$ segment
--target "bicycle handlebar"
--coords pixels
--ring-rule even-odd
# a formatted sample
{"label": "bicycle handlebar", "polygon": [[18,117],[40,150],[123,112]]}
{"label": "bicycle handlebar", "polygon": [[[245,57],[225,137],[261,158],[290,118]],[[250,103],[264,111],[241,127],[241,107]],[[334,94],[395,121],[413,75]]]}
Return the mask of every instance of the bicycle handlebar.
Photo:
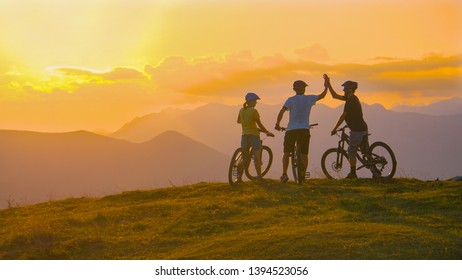
{"label": "bicycle handlebar", "polygon": [[270,135],[267,135],[269,134],[260,129],[258,129],[260,133],[264,133],[269,137],[275,137],[275,135],[274,134]]}
{"label": "bicycle handlebar", "polygon": [[[345,130],[347,127],[348,129],[348,125],[346,125],[342,127],[338,129],[337,128],[335,135],[336,135],[342,139],[343,134],[344,136]],[[337,132],[342,132],[342,134],[338,135],[340,134]],[[333,133],[332,136],[334,135]]]}
{"label": "bicycle handlebar", "polygon": [[348,129],[348,125],[346,125],[336,130],[337,132],[344,131],[347,127]]}
{"label": "bicycle handlebar", "polygon": [[[320,125],[317,123],[313,124],[312,123],[309,127],[309,129],[313,128],[315,126]],[[281,131],[285,131],[288,129],[285,127],[281,127]]]}

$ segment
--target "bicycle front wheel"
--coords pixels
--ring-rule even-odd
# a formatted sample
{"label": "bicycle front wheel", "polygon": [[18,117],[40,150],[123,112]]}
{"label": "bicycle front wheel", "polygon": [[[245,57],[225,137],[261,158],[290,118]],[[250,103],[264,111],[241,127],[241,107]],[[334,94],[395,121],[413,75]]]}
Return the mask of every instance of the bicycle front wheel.
{"label": "bicycle front wheel", "polygon": [[245,162],[243,150],[239,147],[234,153],[231,159],[230,165],[229,167],[228,178],[229,184],[233,186],[238,184],[238,183],[242,181],[242,177],[244,172],[245,166]]}
{"label": "bicycle front wheel", "polygon": [[348,155],[345,150],[340,150],[337,148],[329,148],[323,155],[321,161],[321,165],[323,172],[327,178],[332,179],[341,179],[346,178],[350,170],[349,159]]}
{"label": "bicycle front wheel", "polygon": [[394,175],[396,171],[397,163],[394,153],[388,145],[382,142],[374,142],[370,147],[370,152],[371,154],[374,171],[381,178],[391,179]]}
{"label": "bicycle front wheel", "polygon": [[299,150],[297,146],[295,153],[294,152],[295,157],[292,163],[292,169],[294,176],[295,181],[299,184],[303,184],[303,180],[304,176],[303,172],[304,168],[304,164],[302,160],[300,151]]}
{"label": "bicycle front wheel", "polygon": [[298,172],[299,174],[298,168],[299,162],[298,158],[296,154],[296,152],[295,152],[290,155],[291,162],[292,172],[294,179],[294,181],[298,183],[298,177],[299,179]]}
{"label": "bicycle front wheel", "polygon": [[[261,175],[262,177],[266,175],[270,169],[273,159],[273,154],[271,149],[267,146],[263,146],[261,152]],[[256,179],[258,175],[256,170],[255,163],[254,155],[252,153],[251,155],[253,160],[249,164],[245,171],[246,176],[251,180],[252,180]]]}

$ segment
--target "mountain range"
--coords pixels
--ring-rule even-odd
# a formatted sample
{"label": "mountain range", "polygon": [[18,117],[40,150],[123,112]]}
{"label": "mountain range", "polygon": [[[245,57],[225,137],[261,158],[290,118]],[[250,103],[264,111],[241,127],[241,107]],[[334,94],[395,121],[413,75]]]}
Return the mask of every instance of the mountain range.
{"label": "mountain range", "polygon": [[462,98],[457,97],[453,97],[453,98],[433,103],[429,105],[423,106],[408,106],[402,105],[392,108],[393,111],[402,112],[412,112],[431,115],[437,116],[446,115],[455,115],[462,114]]}
{"label": "mountain range", "polygon": [[[462,140],[462,109],[460,114],[444,115],[434,115],[411,112],[398,112],[386,109],[382,106],[377,104],[372,105],[362,104],[365,119],[368,124],[371,143],[375,141],[382,141],[390,145],[394,152],[398,161],[397,177],[410,177],[428,180],[450,178],[462,174],[462,165],[458,162],[462,155],[462,149],[458,148]],[[168,111],[144,116],[126,124],[122,128],[111,135],[112,137],[136,142],[143,142],[161,133],[167,129],[175,130],[230,156],[236,147],[240,146],[240,138],[241,128],[236,122],[240,106],[233,106],[221,104],[209,104],[190,111]],[[330,136],[330,132],[335,124],[343,109],[342,103],[336,108],[330,108],[322,104],[322,100],[314,106],[311,113],[311,122],[320,124],[311,132],[310,153],[310,170],[312,177],[323,177],[320,167],[320,162],[323,152],[331,147],[335,147],[339,139],[334,136]],[[275,132],[277,137],[264,139],[264,144],[271,147],[275,156],[271,176],[276,177],[281,174],[281,164],[283,133]],[[262,122],[272,132],[279,111],[282,105],[266,105],[261,103],[256,106],[260,113]],[[287,112],[281,124],[286,125],[288,120]]]}
{"label": "mountain range", "polygon": [[[240,144],[241,127],[236,121],[240,106],[217,104],[208,104],[192,110],[170,109],[139,117],[127,123],[114,133],[104,136],[85,131],[62,133],[45,133],[22,131],[0,130],[0,208],[22,204],[27,204],[68,197],[99,196],[137,189],[149,189],[168,186],[191,184],[202,181],[226,181],[229,161],[233,152]],[[382,141],[390,145],[396,156],[398,163],[397,177],[407,177],[429,180],[453,178],[462,174],[462,166],[459,161],[462,156],[462,150],[459,145],[462,141],[462,114],[445,114],[435,115],[412,112],[398,112],[386,109],[380,105],[363,105],[363,112],[371,134],[369,142]],[[321,157],[325,150],[336,146],[339,139],[329,134],[342,110],[342,102],[336,109],[323,105],[322,100],[312,109],[311,122],[320,124],[311,131],[309,171],[312,177],[323,178],[320,166]],[[263,137],[264,143],[274,151],[273,165],[267,177],[278,178],[281,172],[283,132],[275,132],[276,138]],[[257,105],[264,125],[272,132],[281,105],[268,105],[261,103]],[[287,112],[281,125],[286,125],[288,120]],[[358,174],[362,177],[370,176],[366,171]],[[441,105],[427,106],[426,111]]]}
{"label": "mountain range", "polygon": [[99,135],[84,131],[64,133],[42,133],[22,131],[10,131],[2,130],[0,134],[0,153],[3,157],[0,161],[0,208],[17,204],[27,204],[70,197],[91,196],[99,196],[137,189],[148,189],[176,185],[181,185],[203,181],[225,181],[228,158],[223,154],[174,131],[163,132],[149,141],[138,144]]}

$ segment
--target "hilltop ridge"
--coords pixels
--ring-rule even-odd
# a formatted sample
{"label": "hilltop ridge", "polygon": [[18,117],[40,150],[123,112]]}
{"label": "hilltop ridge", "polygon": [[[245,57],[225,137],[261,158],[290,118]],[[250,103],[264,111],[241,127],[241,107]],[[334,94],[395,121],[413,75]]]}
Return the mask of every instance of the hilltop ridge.
{"label": "hilltop ridge", "polygon": [[462,218],[460,214],[461,184],[456,182],[426,182],[410,179],[396,179],[389,181],[365,180],[331,180],[311,179],[305,186],[289,183],[284,185],[272,180],[259,183],[247,182],[237,187],[222,183],[205,183],[147,191],[134,191],[98,198],[76,198],[22,207],[0,210],[0,259],[341,259],[462,259]]}

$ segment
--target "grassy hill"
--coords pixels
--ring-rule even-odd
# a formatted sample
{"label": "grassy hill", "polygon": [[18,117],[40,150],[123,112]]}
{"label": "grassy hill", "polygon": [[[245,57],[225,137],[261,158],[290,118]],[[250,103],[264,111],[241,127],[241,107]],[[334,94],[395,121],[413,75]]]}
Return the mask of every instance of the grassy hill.
{"label": "grassy hill", "polygon": [[390,181],[358,180],[341,180],[337,181],[313,179],[303,186],[268,181],[260,183],[249,182],[237,187],[221,184],[202,183],[189,186],[168,188],[149,191],[135,191],[99,198],[79,198],[0,210],[0,259],[462,259],[462,184],[455,182],[425,182],[408,179],[398,179]]}

